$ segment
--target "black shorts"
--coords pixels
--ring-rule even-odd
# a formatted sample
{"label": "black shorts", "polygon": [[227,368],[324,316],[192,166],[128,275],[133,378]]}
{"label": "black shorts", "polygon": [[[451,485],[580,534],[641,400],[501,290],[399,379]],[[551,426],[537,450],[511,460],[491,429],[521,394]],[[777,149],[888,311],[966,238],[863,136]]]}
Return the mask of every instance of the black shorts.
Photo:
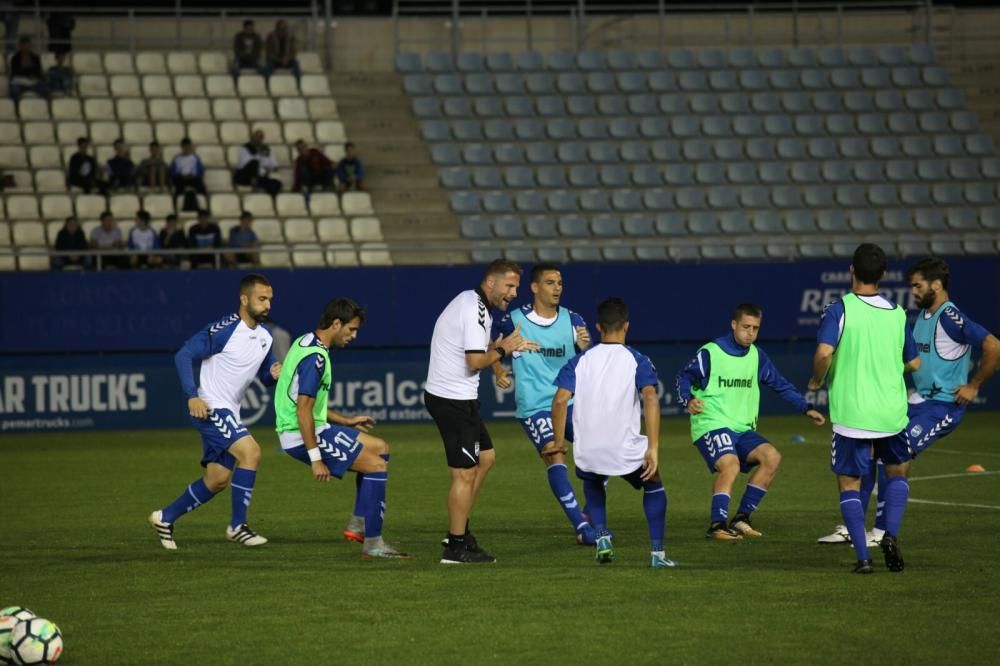
{"label": "black shorts", "polygon": [[435,422],[443,440],[448,466],[454,468],[470,468],[478,465],[481,452],[493,449],[493,445],[479,412],[480,404],[479,400],[458,400],[439,397],[425,391],[424,396],[425,406]]}

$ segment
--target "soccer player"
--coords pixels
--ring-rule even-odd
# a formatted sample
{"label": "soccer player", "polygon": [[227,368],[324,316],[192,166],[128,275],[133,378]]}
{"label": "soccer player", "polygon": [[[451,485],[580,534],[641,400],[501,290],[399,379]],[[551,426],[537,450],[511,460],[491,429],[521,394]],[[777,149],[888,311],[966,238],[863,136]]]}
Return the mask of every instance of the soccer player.
{"label": "soccer player", "polygon": [[[579,350],[584,352],[590,345],[590,337],[583,319],[578,314],[560,306],[563,282],[559,268],[551,264],[539,264],[532,269],[530,287],[534,297],[533,302],[511,312],[500,323],[498,332],[508,337],[519,327],[540,346],[536,352],[512,353],[513,379],[517,409],[516,415],[529,439],[539,452],[554,439],[551,414],[552,400],[556,391],[553,382],[562,366]],[[578,544],[594,545],[596,539],[594,530],[583,514],[568,475],[565,452],[556,452],[540,457],[546,466],[549,485],[575,532]],[[512,384],[510,372],[498,361],[493,366],[496,384],[501,388],[507,388]],[[570,404],[566,439],[572,441],[572,406]]]}
{"label": "soccer player", "polygon": [[[756,431],[761,385],[766,385],[820,427],[826,420],[780,373],[765,353],[754,344],[759,334],[762,316],[761,307],[751,303],[738,305],[733,314],[730,332],[701,347],[695,357],[677,376],[678,399],[690,415],[691,438],[712,473],[718,473],[714,480],[710,522],[706,537],[717,540],[735,540],[762,535],[751,525],[751,515],[758,507],[776,476],[782,458],[777,448]],[[733,483],[740,472],[746,473],[752,470],[736,515],[726,524]]]}
{"label": "soccer player", "polygon": [[430,360],[424,395],[425,406],[435,422],[441,435],[451,476],[448,498],[449,530],[441,560],[445,564],[480,563],[494,562],[495,558],[482,548],[469,530],[469,517],[485,479],[495,460],[493,444],[480,416],[478,395],[480,371],[511,354],[538,348],[536,343],[524,339],[519,328],[491,343],[492,309],[504,311],[516,297],[522,271],[519,265],[498,259],[488,265],[477,288],[462,292],[451,301],[436,321],[431,341]]}
{"label": "soccer player", "polygon": [[366,415],[348,417],[328,408],[328,399],[332,378],[330,347],[343,348],[357,337],[358,331],[365,318],[365,311],[350,299],[338,298],[326,304],[316,331],[301,336],[293,342],[284,362],[275,393],[276,429],[283,452],[311,467],[314,478],[327,483],[332,476],[341,479],[348,469],[359,473],[355,515],[364,519],[356,527],[363,536],[362,556],[366,558],[409,558],[406,554],[389,545],[382,537],[388,471],[389,449],[385,441],[365,433],[375,424],[373,417]]}
{"label": "soccer player", "polygon": [[852,572],[860,574],[874,573],[865,532],[865,515],[861,494],[861,480],[868,474],[874,458],[883,460],[889,480],[885,494],[886,532],[880,543],[887,568],[895,572],[903,571],[904,564],[897,538],[908,499],[909,489],[905,474],[910,455],[907,445],[907,394],[903,372],[919,370],[921,363],[903,308],[880,295],[877,287],[886,270],[887,260],[884,251],[876,244],[864,243],[855,248],[850,269],[852,285],[850,292],[826,308],[821,320],[809,390],[820,390],[829,373],[830,419],[833,425],[831,468],[838,478],[841,514],[855,550],[857,562]]}
{"label": "soccer player", "polygon": [[[555,382],[557,389],[551,406],[554,439],[542,449],[541,454],[565,453],[570,399],[574,400],[572,419],[576,473],[582,481],[591,521],[597,533],[595,548],[597,563],[611,563],[615,555],[610,533],[607,528],[605,485],[609,476],[620,476],[637,489],[643,489],[643,505],[651,541],[651,568],[675,567],[676,563],[667,557],[663,546],[667,500],[665,490],[658,473],[658,457],[660,414],[657,373],[649,358],[624,344],[628,328],[628,307],[620,298],[608,298],[597,307],[597,326],[602,342],[573,358],[561,368]],[[646,427],[646,436],[640,435],[640,403]]]}
{"label": "soccer player", "polygon": [[[240,420],[240,407],[245,391],[256,377],[266,385],[273,385],[282,368],[271,351],[271,335],[261,324],[268,319],[274,290],[263,275],[249,274],[239,282],[239,311],[206,326],[188,340],[175,356],[175,363],[184,393],[188,396],[188,410],[193,424],[202,436],[204,477],[195,481],[171,504],[150,514],[148,520],[164,548],[174,551],[177,547],[173,536],[174,524],[179,518],[210,501],[228,485],[232,485],[232,517],[225,534],[229,540],[247,546],[260,546],[268,541],[247,526],[247,516],[261,455],[260,447]],[[195,364],[200,365],[195,382]]]}
{"label": "soccer player", "polygon": [[[948,290],[950,273],[947,263],[940,258],[928,257],[919,261],[906,272],[912,293],[920,309],[913,328],[913,335],[921,361],[920,368],[911,375],[916,390],[909,395],[907,434],[910,452],[914,458],[938,440],[954,432],[964,415],[968,404],[974,400],[983,384],[994,374],[1000,362],[1000,340],[972,320],[951,301]],[[878,501],[875,526],[868,536],[869,544],[880,541],[885,531],[884,501]],[[830,535],[820,539],[820,543],[843,543],[851,541],[846,529],[842,524]],[[862,483],[862,502],[867,508],[874,486],[873,474],[869,474]],[[879,500],[887,492],[888,480],[883,465],[878,465]],[[982,355],[980,367],[970,380],[971,350],[977,347]],[[907,477],[911,463],[906,463]]]}

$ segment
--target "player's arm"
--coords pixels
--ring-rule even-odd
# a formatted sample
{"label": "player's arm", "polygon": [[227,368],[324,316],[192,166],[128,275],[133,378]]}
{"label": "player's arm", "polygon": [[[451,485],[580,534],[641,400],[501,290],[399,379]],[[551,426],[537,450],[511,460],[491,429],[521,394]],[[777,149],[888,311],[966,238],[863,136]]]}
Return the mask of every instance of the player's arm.
{"label": "player's arm", "polygon": [[647,449],[643,465],[642,481],[647,481],[653,478],[658,470],[658,461],[660,418],[660,408],[659,399],[655,385],[643,387],[641,394],[643,402],[643,410],[647,441]]}
{"label": "player's arm", "polygon": [[494,342],[489,342],[485,350],[467,348],[465,352],[466,366],[473,371],[478,371],[491,366],[505,358],[512,353],[538,349],[538,343],[524,339],[520,332],[520,323],[509,336],[501,336]]}
{"label": "player's arm", "polygon": [[175,366],[181,383],[182,389],[187,398],[189,414],[194,418],[205,419],[208,415],[208,406],[198,395],[198,390],[194,375],[194,366],[196,362],[206,359],[224,347],[225,343],[213,350],[213,337],[210,333],[209,328],[205,328],[187,340],[175,355]]}
{"label": "player's arm", "polygon": [[974,400],[983,384],[995,373],[1000,365],[1000,341],[987,330],[954,308],[949,308],[939,319],[940,324],[948,335],[957,343],[975,346],[981,350],[981,357],[978,369],[966,384],[954,389],[956,404],[968,404]]}
{"label": "player's arm", "polygon": [[685,407],[687,412],[692,415],[701,413],[703,406],[703,401],[693,397],[692,387],[696,386],[705,388],[710,371],[710,357],[707,351],[701,350],[678,374],[676,378],[676,388],[678,399],[681,405]]}
{"label": "player's arm", "polygon": [[806,415],[818,426],[825,424],[826,418],[808,402],[805,398],[779,371],[763,350],[758,350],[759,360],[758,380],[761,385],[765,385],[777,393],[781,398],[795,407],[797,411]]}
{"label": "player's arm", "polygon": [[257,374],[258,379],[266,386],[274,386],[279,378],[281,369],[281,363],[277,359],[272,350],[269,350],[268,354],[259,368]]}
{"label": "player's arm", "polygon": [[845,310],[842,301],[837,301],[825,307],[821,319],[817,335],[817,348],[814,354],[812,375],[806,387],[810,390],[819,390],[823,385],[832,362],[832,357],[840,338]]}
{"label": "player's arm", "polygon": [[921,361],[917,347],[913,337],[911,328],[908,323],[905,327],[903,356],[904,366],[904,373],[911,373],[917,371],[921,365]]}
{"label": "player's arm", "polygon": [[544,447],[540,453],[544,456],[559,453],[565,453],[567,450],[565,439],[565,433],[568,414],[568,405],[574,393],[565,388],[558,388],[554,397],[551,409],[552,413],[552,424],[554,436],[554,440]]}
{"label": "player's arm", "polygon": [[[491,365],[496,386],[502,389],[508,389],[512,384],[511,375],[511,371],[498,360]],[[491,337],[495,340],[502,336],[508,335],[514,331],[514,327],[509,313],[494,328]],[[495,351],[495,343],[491,343]]]}
{"label": "player's arm", "polygon": [[375,426],[376,422],[373,416],[368,415],[348,416],[335,411],[327,409],[327,417],[330,422],[340,425],[353,428],[361,431],[366,432]]}
{"label": "player's arm", "polygon": [[298,395],[296,399],[296,415],[299,431],[308,455],[314,478],[319,481],[329,481],[330,475],[329,470],[323,461],[316,434],[315,421],[313,416],[318,390],[325,371],[325,359],[317,354],[308,356],[301,360],[295,370],[298,380]]}
{"label": "player's arm", "polygon": [[827,343],[819,343],[814,354],[813,365],[813,372],[808,384],[809,390],[819,390],[823,385],[832,362],[832,358],[835,347]]}
{"label": "player's arm", "polygon": [[586,351],[591,345],[591,338],[590,333],[583,318],[575,312],[571,312],[570,316],[571,320],[571,325],[574,331],[574,342],[579,351]]}

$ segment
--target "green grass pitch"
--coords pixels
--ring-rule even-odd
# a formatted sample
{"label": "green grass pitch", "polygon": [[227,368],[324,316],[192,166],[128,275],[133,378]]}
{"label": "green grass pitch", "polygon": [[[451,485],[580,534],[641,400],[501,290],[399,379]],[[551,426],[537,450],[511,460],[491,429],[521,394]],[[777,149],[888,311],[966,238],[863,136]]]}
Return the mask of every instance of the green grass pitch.
{"label": "green grass pitch", "polygon": [[[499,559],[493,566],[440,566],[448,473],[433,425],[381,426],[374,431],[393,447],[385,535],[415,557],[409,561],[362,561],[357,546],[340,538],[353,503],[354,479],[323,485],[312,481],[307,467],[279,453],[275,434],[262,425],[253,429],[265,452],[250,516],[252,526],[272,541],[259,549],[241,548],[223,538],[230,508],[229,492],[177,523],[177,552],[164,551],[145,522],[148,512],[170,501],[199,474],[200,445],[194,430],[3,435],[0,439],[0,606],[22,604],[58,622],[66,638],[65,664],[362,664],[501,663],[568,664],[594,660],[625,664],[706,663],[967,663],[996,661],[1000,591],[996,560],[1000,515],[1000,475],[961,476],[972,462],[1000,471],[1000,414],[972,413],[953,436],[938,443],[915,463],[911,498],[937,503],[910,503],[900,541],[908,567],[902,575],[888,573],[876,552],[876,576],[852,576],[853,552],[848,546],[818,546],[814,540],[840,521],[834,477],[829,471],[828,428],[814,428],[803,418],[764,418],[759,427],[785,454],[781,473],[754,519],[764,537],[733,544],[705,541],[711,477],[687,438],[685,420],[666,420],[661,467],[669,497],[667,551],[682,564],[677,570],[650,570],[640,495],[618,479],[609,486],[609,517],[617,536],[617,561],[597,566],[590,548],[576,546],[568,524],[549,491],[542,466],[516,423],[490,424],[499,457],[472,520],[476,535]],[[807,444],[789,442],[794,433],[806,434]],[[732,510],[742,492],[744,476],[735,488]]]}

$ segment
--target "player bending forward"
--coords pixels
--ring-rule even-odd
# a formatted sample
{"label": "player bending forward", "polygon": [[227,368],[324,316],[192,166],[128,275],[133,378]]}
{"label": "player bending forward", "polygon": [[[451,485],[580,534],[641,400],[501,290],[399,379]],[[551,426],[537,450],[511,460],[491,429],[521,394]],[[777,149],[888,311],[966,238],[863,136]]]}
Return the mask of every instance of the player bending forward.
{"label": "player bending forward", "polygon": [[365,316],[364,310],[350,299],[340,298],[329,302],[325,307],[317,329],[296,339],[292,344],[281,371],[275,396],[276,427],[282,449],[290,456],[310,466],[315,480],[328,482],[331,476],[341,479],[348,469],[359,473],[355,513],[364,520],[359,526],[363,537],[362,556],[368,558],[408,558],[407,554],[395,549],[383,540],[382,531],[388,472],[389,449],[386,442],[365,433],[375,422],[370,416],[347,417],[327,408],[332,376],[329,348],[342,348],[355,339]]}
{"label": "player bending forward", "polygon": [[[620,476],[637,489],[643,489],[643,504],[651,541],[650,567],[655,568],[675,567],[676,563],[667,557],[663,546],[667,503],[665,490],[658,474],[658,457],[660,410],[657,392],[658,380],[655,368],[648,358],[625,344],[628,322],[628,307],[621,299],[609,298],[598,306],[597,327],[601,335],[601,343],[575,357],[562,367],[555,381],[557,389],[552,405],[552,417],[555,439],[540,451],[544,455],[566,451],[566,432],[570,398],[575,400],[572,418],[576,474],[582,481],[591,521],[597,533],[596,558],[598,563],[611,563],[615,555],[610,533],[607,528],[605,485],[609,476]],[[640,401],[646,425],[646,436],[640,435]]]}

